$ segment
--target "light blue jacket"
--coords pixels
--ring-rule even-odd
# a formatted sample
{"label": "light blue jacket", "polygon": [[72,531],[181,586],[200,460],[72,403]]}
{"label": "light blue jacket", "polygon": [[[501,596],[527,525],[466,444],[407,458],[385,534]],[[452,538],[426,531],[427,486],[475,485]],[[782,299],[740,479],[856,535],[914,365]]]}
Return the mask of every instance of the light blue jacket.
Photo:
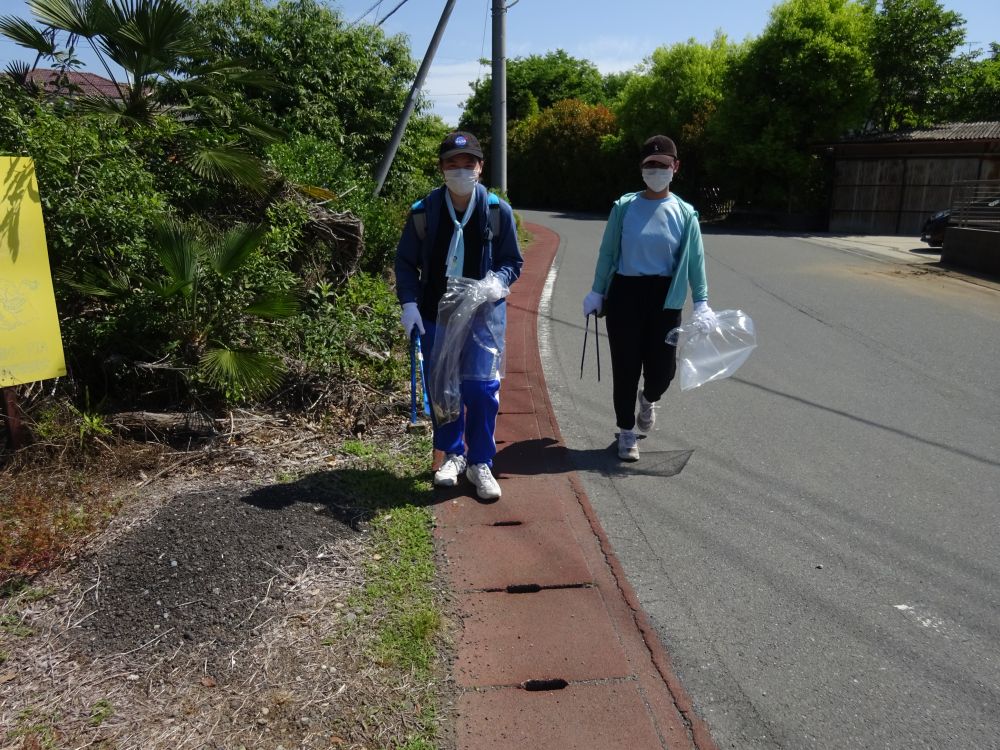
{"label": "light blue jacket", "polygon": [[[674,194],[685,218],[685,222],[678,261],[663,307],[670,309],[682,309],[687,297],[688,285],[691,289],[693,301],[708,300],[708,290],[705,270],[704,251],[697,210]],[[613,277],[618,269],[621,252],[622,227],[627,209],[640,193],[626,193],[614,203],[607,222],[600,248],[592,290],[606,296]]]}

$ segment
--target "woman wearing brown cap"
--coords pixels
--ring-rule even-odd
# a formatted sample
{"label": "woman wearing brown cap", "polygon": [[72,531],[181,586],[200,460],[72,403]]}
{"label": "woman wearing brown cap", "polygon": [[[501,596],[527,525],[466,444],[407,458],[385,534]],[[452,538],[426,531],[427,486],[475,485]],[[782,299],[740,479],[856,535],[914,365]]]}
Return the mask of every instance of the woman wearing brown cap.
{"label": "woman wearing brown cap", "polygon": [[[708,295],[702,238],[696,210],[670,191],[670,182],[680,167],[675,143],[664,135],[655,135],[646,140],[640,151],[640,167],[646,190],[623,195],[613,205],[602,240],[592,288],[583,301],[584,316],[605,313],[612,361],[613,396],[618,432],[618,455],[625,461],[639,460],[636,431],[649,432],[655,423],[655,406],[673,379],[676,368],[676,348],[665,343],[667,332],[679,325],[689,286],[694,301],[694,315],[714,327],[715,317],[707,302]],[[639,409],[636,416],[637,390]]]}

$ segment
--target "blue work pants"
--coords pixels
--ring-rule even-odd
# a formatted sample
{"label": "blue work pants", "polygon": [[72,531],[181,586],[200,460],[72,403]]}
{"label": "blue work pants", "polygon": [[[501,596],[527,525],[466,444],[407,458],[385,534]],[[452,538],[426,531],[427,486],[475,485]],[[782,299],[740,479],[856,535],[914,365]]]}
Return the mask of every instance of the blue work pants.
{"label": "blue work pants", "polygon": [[[440,426],[434,417],[432,408],[433,438],[433,447],[446,453],[464,455],[470,464],[485,463],[490,466],[496,453],[495,431],[499,405],[500,379],[482,380],[463,379],[460,386],[461,404],[458,419]],[[424,355],[425,376],[429,383],[434,365],[432,354],[436,327],[433,323],[425,323],[426,332],[421,338],[421,348]]]}

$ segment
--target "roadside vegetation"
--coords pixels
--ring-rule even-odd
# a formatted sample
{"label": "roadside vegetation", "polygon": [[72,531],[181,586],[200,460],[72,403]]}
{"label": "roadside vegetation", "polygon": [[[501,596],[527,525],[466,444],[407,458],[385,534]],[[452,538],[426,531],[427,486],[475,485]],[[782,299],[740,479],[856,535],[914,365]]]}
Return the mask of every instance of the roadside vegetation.
{"label": "roadside vegetation", "polygon": [[[16,388],[30,444],[5,457],[0,480],[0,726],[4,746],[192,747],[209,735],[223,746],[442,748],[447,646],[430,538],[429,444],[404,437],[406,366],[389,266],[409,203],[436,183],[436,147],[447,126],[418,110],[379,198],[370,175],[396,120],[416,69],[406,42],[369,26],[353,28],[324,4],[249,0],[188,3],[170,0],[133,4],[44,0],[32,3],[35,24],[4,17],[0,30],[27,48],[28,63],[0,75],[0,153],[32,156],[36,166],[69,376]],[[188,646],[165,655],[156,650],[177,631],[154,631],[140,643],[111,650],[81,640],[98,620],[120,581],[100,564],[131,536],[172,513],[173,496],[213,488],[227,475],[240,479],[228,504],[247,513],[245,499],[283,482],[316,496],[345,532],[327,547],[303,547],[281,575],[241,580],[247,605],[232,604],[226,590],[214,597],[248,623],[245,641],[229,647],[249,656],[228,666],[193,618]],[[117,92],[99,95],[75,87],[70,78],[84,44],[128,74]],[[169,610],[177,623],[196,613],[182,601]],[[33,67],[56,71],[45,79],[31,77]]]}
{"label": "roadside vegetation", "polygon": [[[1000,120],[1000,40],[983,39],[981,29],[971,32],[977,46],[968,43],[968,30],[961,15],[948,9],[948,0],[785,0],[774,5],[760,36],[734,41],[721,30],[712,40],[691,40],[662,46],[634,70],[602,77],[594,63],[558,51],[509,59],[507,69],[509,155],[508,184],[517,205],[604,213],[620,193],[636,189],[635,164],[640,143],[652,133],[665,133],[677,140],[683,167],[674,182],[677,192],[698,207],[703,219],[720,218],[736,207],[743,216],[817,213],[825,210],[832,167],[822,147],[848,135],[893,131],[951,121]],[[460,123],[488,137],[490,127],[491,79],[476,82]]]}
{"label": "roadside vegetation", "polygon": [[[97,0],[32,0],[35,22],[0,18],[0,31],[26,48],[27,62],[11,64],[0,80],[0,151],[35,159],[70,375],[52,391],[21,389],[29,417],[52,396],[99,415],[136,410],[223,413],[236,405],[324,412],[337,407],[341,382],[363,383],[387,394],[405,381],[392,297],[391,258],[408,205],[436,183],[435,147],[449,126],[417,106],[381,195],[375,198],[372,177],[417,69],[407,40],[366,24],[348,25],[333,3],[249,0],[151,0],[133,5]],[[508,61],[509,193],[515,205],[601,211],[635,182],[634,153],[652,131],[670,133],[681,143],[683,165],[676,188],[710,220],[732,211],[805,214],[825,207],[829,170],[821,146],[849,134],[927,125],[944,119],[1000,119],[1000,47],[968,49],[964,20],[937,0],[784,0],[759,36],[734,43],[724,35],[661,47],[633,71],[604,76],[593,64],[558,50]],[[115,90],[99,94],[77,88],[70,80],[84,46],[126,74]],[[473,83],[459,125],[474,130],[489,146],[491,80]],[[46,79],[31,76],[33,66],[55,71]]]}
{"label": "roadside vegetation", "polygon": [[[181,748],[206,731],[228,748],[284,738],[291,746],[425,748],[448,747],[447,598],[436,583],[430,529],[429,444],[401,433],[407,410],[407,357],[399,331],[390,262],[409,204],[438,183],[435,148],[450,127],[419,103],[379,197],[372,178],[417,70],[408,41],[367,24],[349,25],[335,4],[309,0],[30,0],[35,22],[0,16],[0,32],[25,48],[25,61],[10,64],[0,78],[0,153],[32,156],[38,180],[69,375],[56,382],[23,384],[15,390],[30,438],[25,448],[0,454],[0,721],[12,746],[59,748],[61,744]],[[736,42],[724,36],[663,46],[634,70],[610,75],[559,50],[508,61],[509,196],[515,206],[604,212],[619,193],[635,187],[636,149],[654,131],[676,137],[684,164],[675,186],[710,220],[731,214],[810,213],[825,205],[829,171],[821,146],[849,134],[891,131],[943,121],[1000,119],[1000,45],[969,49],[963,18],[935,0],[787,0],[776,5],[761,36]],[[101,588],[73,574],[169,506],[170,492],[231,486],[251,496],[279,484],[303,492],[350,531],[334,548],[301,550],[292,567],[252,594],[247,622],[283,602],[241,648],[268,669],[209,674],[192,659],[173,663],[154,652],[159,638],[91,663],[85,689],[62,639],[90,626]],[[85,91],[73,82],[83,47],[126,75],[112,92]],[[491,81],[473,83],[459,125],[478,134],[489,153]],[[159,710],[174,720],[155,737],[144,724]]]}

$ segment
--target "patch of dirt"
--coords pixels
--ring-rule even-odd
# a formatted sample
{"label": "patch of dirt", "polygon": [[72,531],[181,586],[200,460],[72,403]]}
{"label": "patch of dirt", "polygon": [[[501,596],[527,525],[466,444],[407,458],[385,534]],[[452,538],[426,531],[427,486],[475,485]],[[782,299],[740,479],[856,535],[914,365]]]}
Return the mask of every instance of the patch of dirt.
{"label": "patch of dirt", "polygon": [[237,484],[176,496],[147,522],[91,558],[80,572],[95,585],[88,599],[94,614],[83,622],[78,636],[94,653],[124,651],[144,647],[152,654],[208,643],[207,661],[211,670],[254,629],[281,609],[282,582],[294,579],[304,560],[314,557],[321,548],[358,534],[338,516],[335,494],[324,495],[318,490],[308,497],[300,489],[278,485],[256,487]]}

